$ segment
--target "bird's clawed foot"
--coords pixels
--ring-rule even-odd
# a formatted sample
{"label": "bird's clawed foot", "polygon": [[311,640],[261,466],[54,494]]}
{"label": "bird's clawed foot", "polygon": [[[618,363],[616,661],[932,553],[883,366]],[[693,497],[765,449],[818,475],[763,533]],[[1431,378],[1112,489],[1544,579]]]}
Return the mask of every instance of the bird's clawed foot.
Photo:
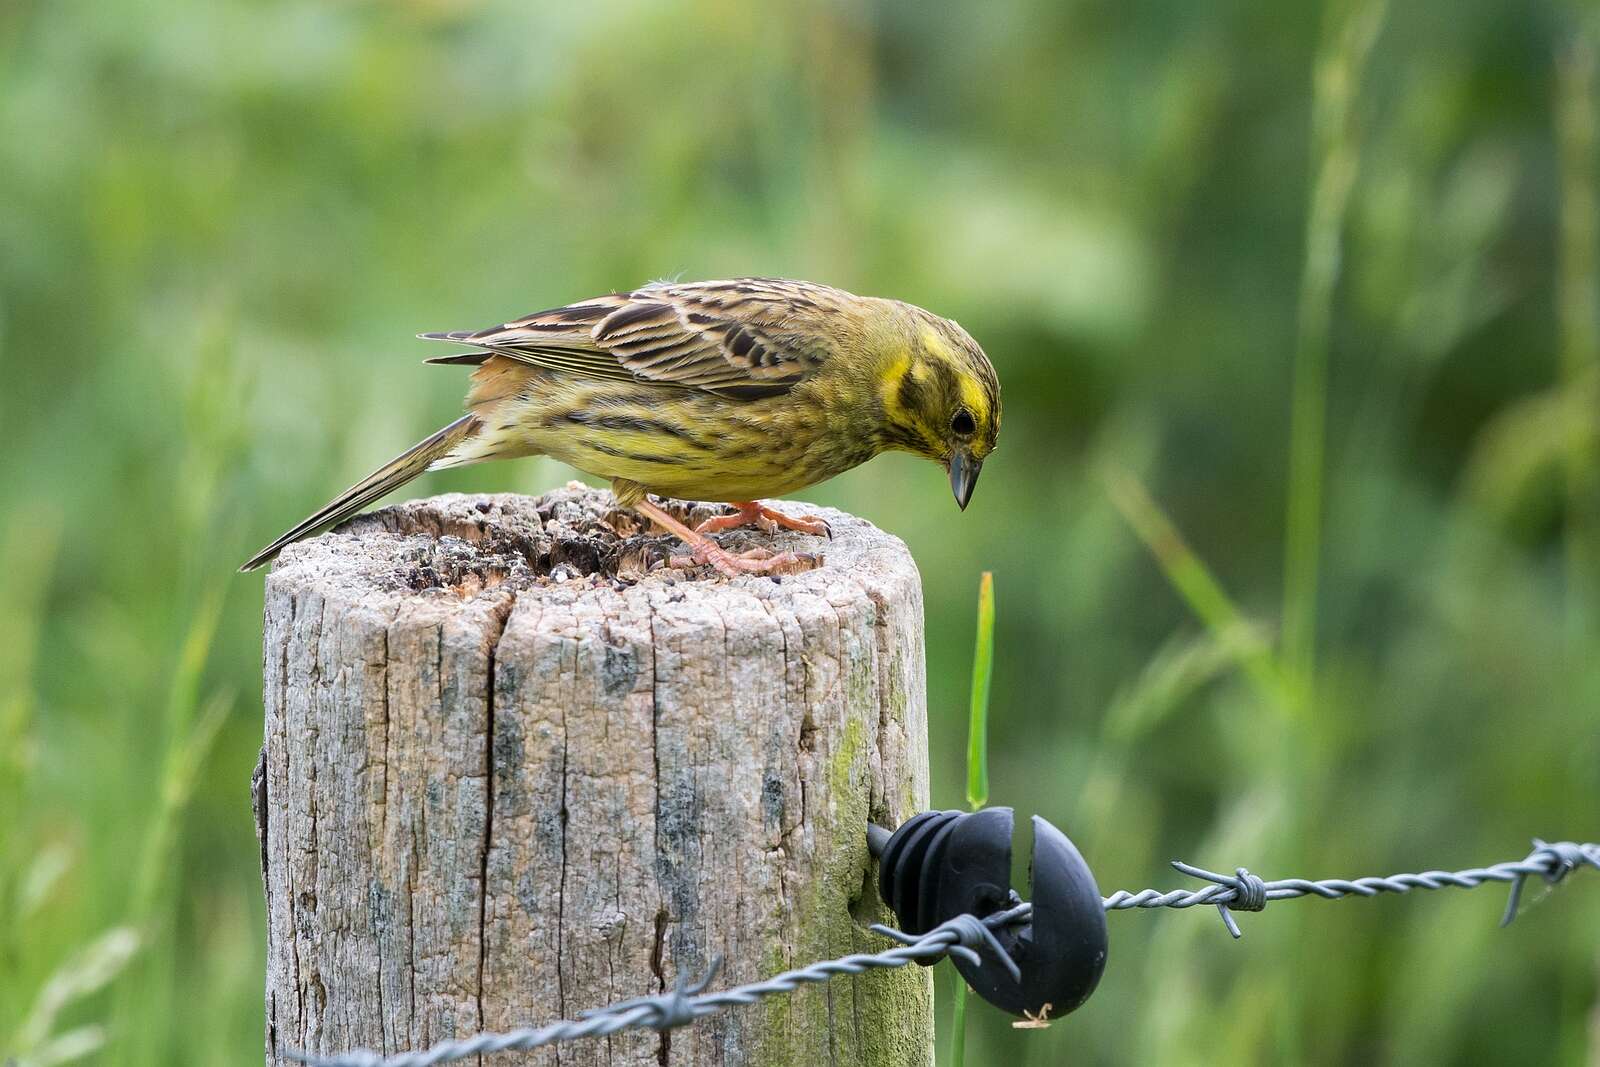
{"label": "bird's clawed foot", "polygon": [[[661,507],[646,499],[634,505],[635,509],[684,542],[692,550],[689,556],[673,556],[669,562],[673,567],[690,567],[710,565],[723,575],[730,578],[750,574],[780,575],[797,573],[820,566],[823,558],[815,554],[786,552],[774,553],[770,550],[758,548],[735,554],[723,549],[705,533],[689,528]],[[758,505],[750,504],[752,510],[762,510]]]}
{"label": "bird's clawed foot", "polygon": [[808,553],[797,554],[789,551],[775,553],[768,549],[758,548],[735,554],[724,549],[708,539],[691,546],[693,550],[690,555],[671,557],[670,564],[675,567],[689,568],[711,564],[720,573],[729,578],[749,574],[782,575],[796,574],[814,568],[820,564],[818,557]]}
{"label": "bird's clawed foot", "polygon": [[815,536],[832,536],[829,524],[818,516],[792,517],[756,502],[734,502],[731,506],[737,509],[733,514],[713,517],[702,522],[695,528],[697,533],[710,534],[729,530],[749,525],[755,526],[769,535],[775,534],[780,527]]}

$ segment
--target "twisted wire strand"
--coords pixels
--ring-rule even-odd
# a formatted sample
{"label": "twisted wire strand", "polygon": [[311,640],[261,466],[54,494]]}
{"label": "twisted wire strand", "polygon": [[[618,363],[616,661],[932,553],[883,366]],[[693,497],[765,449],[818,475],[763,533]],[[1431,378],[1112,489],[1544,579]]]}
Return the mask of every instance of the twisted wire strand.
{"label": "twisted wire strand", "polygon": [[1501,925],[1508,925],[1516,915],[1525,879],[1537,875],[1553,886],[1574,868],[1587,865],[1600,869],[1600,844],[1563,842],[1549,843],[1535,839],[1533,851],[1524,859],[1452,872],[1435,870],[1378,877],[1312,880],[1293,878],[1265,881],[1239,867],[1234,875],[1221,874],[1174,860],[1172,865],[1182,873],[1213,883],[1199,889],[1162,892],[1151,888],[1135,893],[1120,890],[1102,900],[1107,911],[1143,908],[1187,908],[1205,904],[1216,905],[1229,932],[1235,939],[1242,935],[1229,910],[1262,910],[1267,902],[1309,896],[1336,899],[1351,895],[1369,897],[1385,893],[1405,894],[1413,889],[1474,888],[1490,882],[1509,883],[1511,888]]}
{"label": "twisted wire strand", "polygon": [[918,937],[875,925],[873,929],[902,943],[877,953],[857,953],[795,969],[764,980],[714,993],[701,993],[719,968],[716,962],[693,987],[681,983],[670,993],[635,998],[586,1013],[577,1019],[499,1033],[480,1033],[467,1038],[444,1041],[422,1051],[400,1053],[391,1056],[365,1049],[328,1057],[287,1050],[283,1057],[313,1067],[431,1067],[489,1053],[527,1050],[586,1037],[603,1037],[627,1029],[670,1029],[731,1007],[750,1005],[765,997],[791,992],[803,985],[823,983],[837,976],[860,974],[873,969],[901,967],[914,962],[932,962],[949,955],[961,955],[975,963],[982,962],[975,950],[983,946],[995,957],[1015,967],[994,937],[993,930],[1020,921],[1032,910],[1024,905],[982,919],[963,914]]}
{"label": "twisted wire strand", "polygon": [[[289,1050],[281,1053],[286,1059],[315,1067],[432,1067],[494,1052],[524,1050],[632,1029],[663,1030],[687,1025],[708,1015],[846,975],[957,956],[975,964],[990,962],[1006,967],[1014,980],[1021,980],[1017,964],[1001,947],[993,931],[1031,920],[1033,905],[1022,903],[984,918],[961,914],[922,935],[910,935],[878,924],[871,929],[900,943],[877,953],[856,953],[783,972],[771,978],[712,993],[704,992],[721,965],[715,959],[704,975],[691,984],[681,976],[672,991],[630,999],[541,1027],[475,1035],[443,1042],[424,1050],[387,1055],[367,1049],[329,1057]],[[1448,888],[1470,889],[1493,882],[1511,885],[1502,927],[1515,917],[1526,878],[1538,876],[1553,886],[1579,865],[1600,869],[1600,843],[1546,842],[1535,839],[1533,851],[1524,859],[1453,872],[1431,871],[1349,879],[1261,879],[1241,867],[1230,876],[1174,860],[1175,870],[1211,883],[1197,890],[1116,892],[1102,899],[1106,911],[1215,905],[1232,937],[1241,936],[1230,910],[1260,911],[1271,901],[1311,896],[1327,899]]]}

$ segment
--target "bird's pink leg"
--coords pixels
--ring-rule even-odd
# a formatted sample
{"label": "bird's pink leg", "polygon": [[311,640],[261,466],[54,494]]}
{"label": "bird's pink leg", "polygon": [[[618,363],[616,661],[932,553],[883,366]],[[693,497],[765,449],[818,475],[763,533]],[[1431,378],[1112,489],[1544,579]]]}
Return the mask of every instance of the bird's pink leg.
{"label": "bird's pink leg", "polygon": [[[645,499],[634,505],[634,509],[686,543],[692,550],[687,560],[694,565],[710,564],[727,577],[751,574],[788,573],[815,565],[815,560],[807,561],[791,552],[773,553],[768,550],[758,549],[736,555],[723,549],[706,534],[690,528],[661,507]],[[674,565],[678,565],[679,557],[674,557]]]}
{"label": "bird's pink leg", "polygon": [[779,527],[817,536],[831,536],[831,529],[826,521],[815,516],[792,517],[754,501],[737,501],[730,504],[738,510],[733,514],[708,518],[696,527],[697,532],[706,534],[729,530],[749,525],[758,527],[770,535],[775,533]]}

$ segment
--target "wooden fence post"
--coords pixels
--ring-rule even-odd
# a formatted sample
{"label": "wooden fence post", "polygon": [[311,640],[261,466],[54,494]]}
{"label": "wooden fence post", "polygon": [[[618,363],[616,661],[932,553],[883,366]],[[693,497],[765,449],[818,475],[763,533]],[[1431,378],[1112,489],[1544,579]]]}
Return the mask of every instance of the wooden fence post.
{"label": "wooden fence post", "polygon": [[[287,551],[265,584],[265,745],[255,787],[268,912],[267,1061],[284,1051],[417,1050],[442,1039],[553,1021],[630,996],[657,992],[725,957],[717,987],[766,977],[794,965],[883,945],[864,925],[893,918],[879,904],[863,837],[868,818],[891,826],[928,805],[922,605],[918,571],[902,543],[859,519],[824,509],[834,531],[824,567],[792,577],[692,580],[647,565],[668,543],[641,535],[604,493],[574,485],[541,498],[446,496],[394,506]],[[923,967],[837,980],[672,1031],[623,1034],[561,1046],[560,1064],[931,1065],[931,978]],[[549,1050],[485,1058],[485,1062],[557,1064]],[[794,548],[818,547],[812,540],[784,534]],[[619,543],[606,518],[631,537]]]}

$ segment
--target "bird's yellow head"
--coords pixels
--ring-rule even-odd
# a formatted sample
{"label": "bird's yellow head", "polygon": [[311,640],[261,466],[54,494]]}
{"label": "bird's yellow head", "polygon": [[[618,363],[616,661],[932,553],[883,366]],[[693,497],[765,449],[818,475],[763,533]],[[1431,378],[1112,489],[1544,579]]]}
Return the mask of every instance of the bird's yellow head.
{"label": "bird's yellow head", "polygon": [[971,496],[984,461],[996,445],[1001,417],[1000,387],[995,370],[977,342],[956,323],[905,304],[910,313],[907,332],[899,341],[880,382],[887,447],[917,453],[946,467],[956,501],[964,510]]}

